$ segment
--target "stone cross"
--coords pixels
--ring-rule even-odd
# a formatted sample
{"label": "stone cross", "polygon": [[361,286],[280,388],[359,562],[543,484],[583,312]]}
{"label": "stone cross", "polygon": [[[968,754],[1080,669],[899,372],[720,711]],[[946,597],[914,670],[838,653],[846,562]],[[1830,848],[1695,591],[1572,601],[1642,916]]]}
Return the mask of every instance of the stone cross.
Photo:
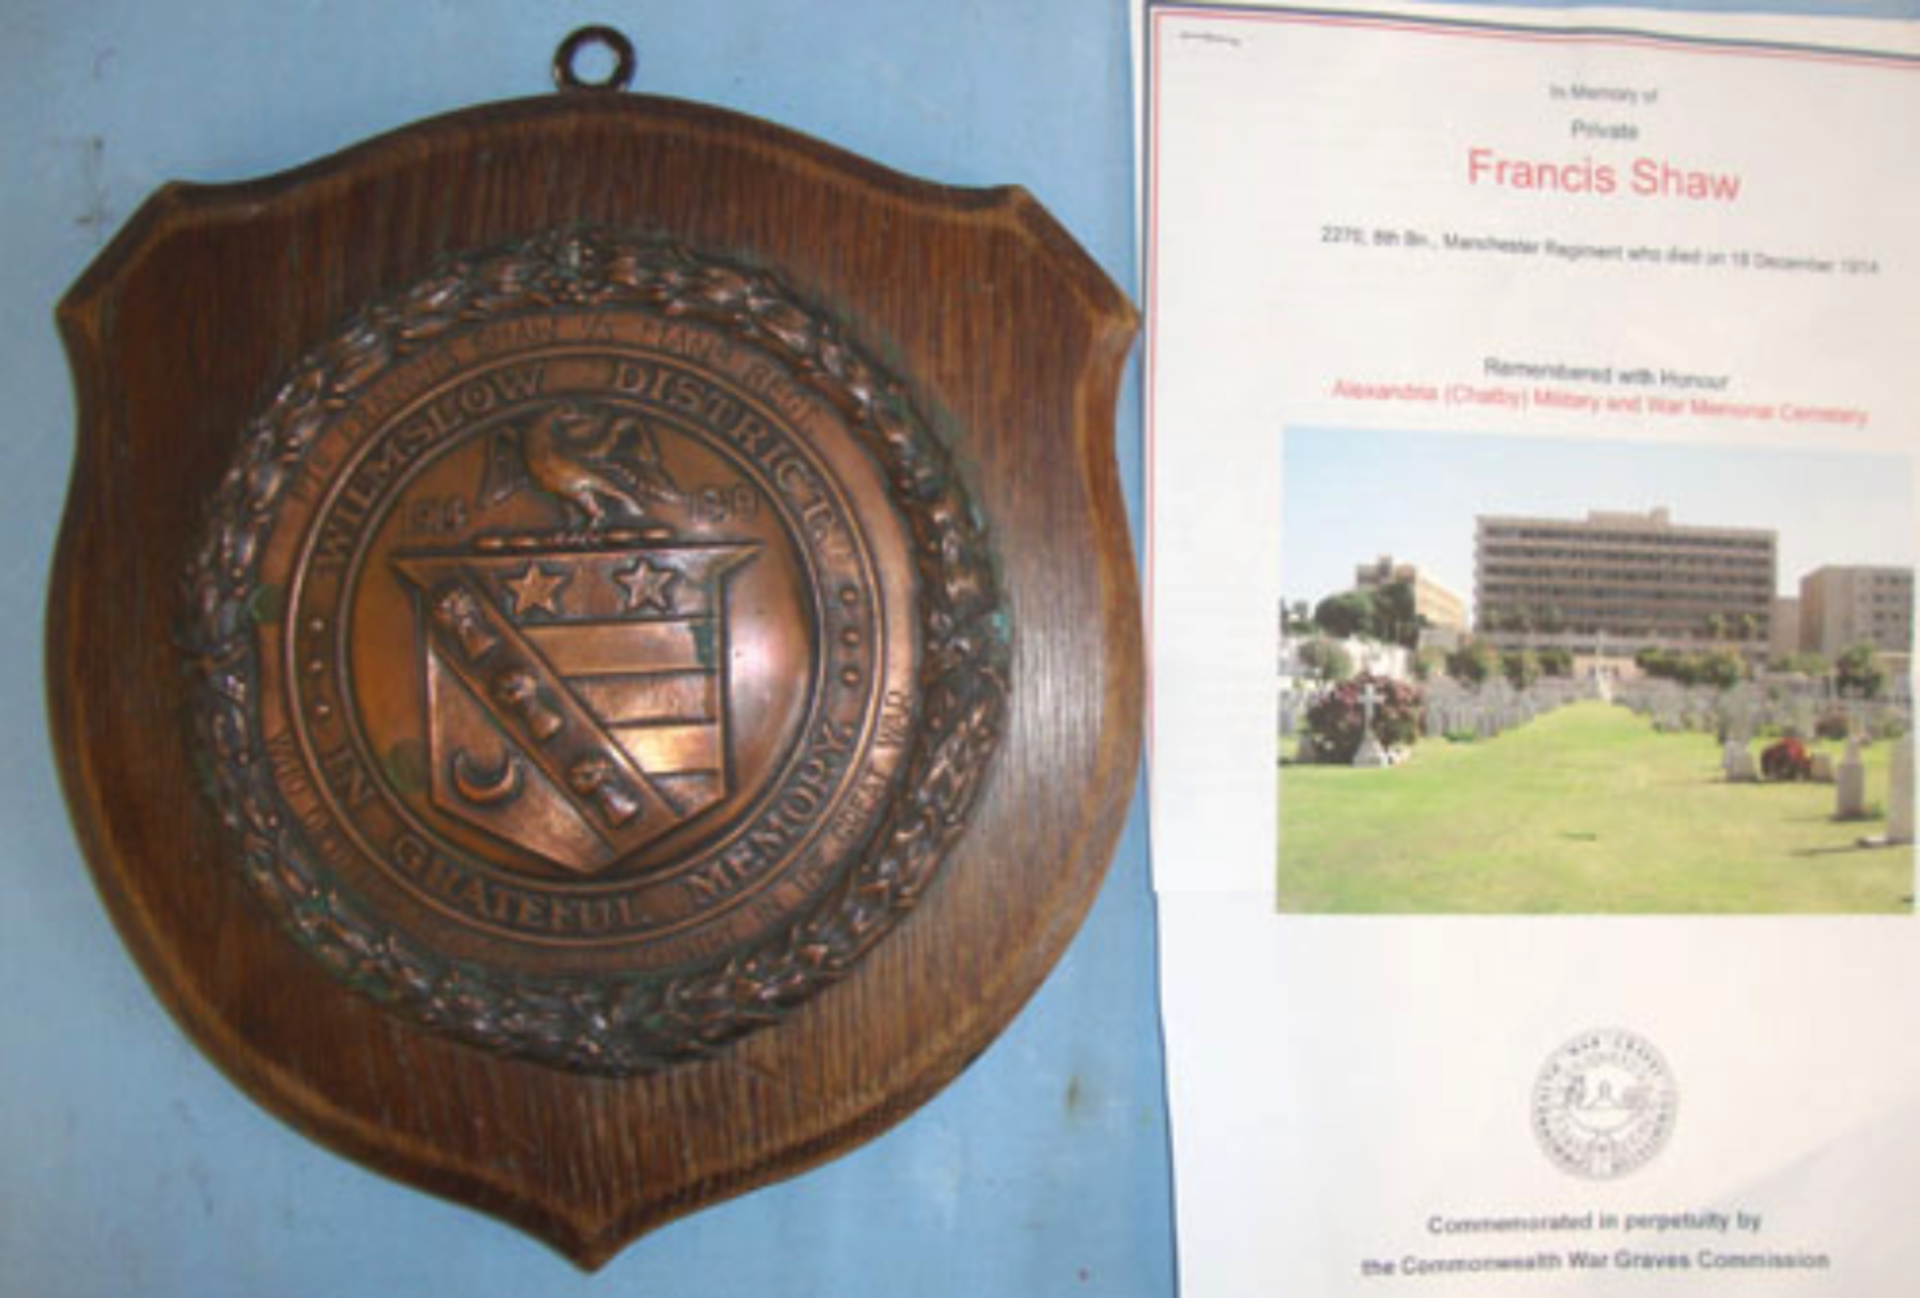
{"label": "stone cross", "polygon": [[1369,681],[1362,689],[1359,696],[1363,709],[1363,732],[1351,763],[1354,767],[1380,767],[1388,765],[1387,755],[1372,731],[1374,709],[1383,700]]}

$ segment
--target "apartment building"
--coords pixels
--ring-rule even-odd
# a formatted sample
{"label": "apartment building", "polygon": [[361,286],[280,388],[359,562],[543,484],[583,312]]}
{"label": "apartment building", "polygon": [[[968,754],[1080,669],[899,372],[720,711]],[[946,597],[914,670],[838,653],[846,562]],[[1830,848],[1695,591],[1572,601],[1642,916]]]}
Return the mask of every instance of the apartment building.
{"label": "apartment building", "polygon": [[1563,645],[1576,651],[1602,651],[1624,655],[1646,646],[1698,649],[1718,644],[1757,654],[1768,649],[1777,572],[1777,534],[1771,530],[1690,525],[1674,522],[1665,507],[1643,513],[1593,512],[1578,520],[1515,516],[1479,516],[1476,520],[1476,610],[1478,632],[1498,645]]}
{"label": "apartment building", "polygon": [[1356,566],[1355,588],[1365,590],[1406,581],[1411,587],[1414,595],[1415,613],[1433,627],[1463,632],[1468,626],[1467,605],[1460,596],[1424,575],[1415,564],[1394,562],[1391,556],[1381,556],[1373,562]]}
{"label": "apartment building", "polygon": [[1801,578],[1799,604],[1799,648],[1833,657],[1855,644],[1868,643],[1885,653],[1910,654],[1914,636],[1914,573],[1912,568],[1889,566],[1824,566]]}

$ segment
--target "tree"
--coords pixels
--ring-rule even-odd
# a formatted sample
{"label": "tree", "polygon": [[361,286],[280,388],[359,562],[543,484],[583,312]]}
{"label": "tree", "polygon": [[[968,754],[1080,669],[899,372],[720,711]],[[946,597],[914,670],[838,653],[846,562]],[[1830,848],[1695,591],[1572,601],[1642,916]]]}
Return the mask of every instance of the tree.
{"label": "tree", "polygon": [[1727,622],[1723,614],[1716,612],[1706,618],[1703,625],[1704,637],[1712,641],[1717,642],[1726,638]]}
{"label": "tree", "polygon": [[1500,666],[1505,678],[1517,689],[1525,689],[1537,681],[1541,670],[1538,658],[1531,649],[1509,650],[1501,655]]}
{"label": "tree", "polygon": [[1561,610],[1556,606],[1549,605],[1537,611],[1535,617],[1535,625],[1544,634],[1556,634],[1566,629],[1566,619]]}
{"label": "tree", "polygon": [[1738,638],[1744,642],[1750,642],[1760,638],[1761,634],[1761,623],[1756,615],[1750,612],[1743,612],[1736,617],[1735,622]]}
{"label": "tree", "polygon": [[1878,697],[1885,683],[1885,672],[1878,664],[1874,647],[1866,642],[1849,647],[1841,653],[1835,665],[1835,680],[1837,689],[1842,696],[1869,699]]}
{"label": "tree", "polygon": [[1446,659],[1446,670],[1448,675],[1461,683],[1476,686],[1490,678],[1499,666],[1498,656],[1492,648],[1483,641],[1469,641],[1448,655]]}
{"label": "tree", "polygon": [[1675,675],[1675,661],[1677,656],[1670,651],[1656,646],[1647,646],[1635,653],[1634,660],[1636,666],[1649,677],[1672,679]]}
{"label": "tree", "polygon": [[1411,649],[1417,646],[1420,626],[1413,587],[1409,581],[1401,580],[1378,587],[1372,593],[1372,620],[1374,632],[1379,639]]}
{"label": "tree", "polygon": [[1298,663],[1320,679],[1326,681],[1342,681],[1353,675],[1353,664],[1350,656],[1341,644],[1325,638],[1315,638],[1302,645],[1298,652]]}
{"label": "tree", "polygon": [[1543,675],[1551,677],[1567,677],[1572,674],[1573,658],[1571,651],[1563,647],[1555,646],[1541,649],[1537,653],[1540,670]]}
{"label": "tree", "polygon": [[1811,678],[1821,678],[1829,674],[1831,666],[1826,658],[1820,653],[1809,651],[1790,655],[1780,660],[1774,667],[1778,672],[1798,674]]}
{"label": "tree", "polygon": [[1710,685],[1720,689],[1731,688],[1746,677],[1745,662],[1733,651],[1721,649],[1701,655],[1694,662],[1694,681],[1687,682]]}
{"label": "tree", "polygon": [[1352,590],[1325,597],[1315,608],[1314,621],[1327,634],[1341,638],[1351,638],[1370,634],[1374,626],[1373,598],[1367,591]]}
{"label": "tree", "polygon": [[1695,654],[1684,654],[1649,646],[1635,654],[1635,662],[1647,676],[1674,680],[1683,685],[1708,685],[1724,689],[1739,683],[1747,674],[1746,664],[1738,654],[1730,649],[1722,648]]}

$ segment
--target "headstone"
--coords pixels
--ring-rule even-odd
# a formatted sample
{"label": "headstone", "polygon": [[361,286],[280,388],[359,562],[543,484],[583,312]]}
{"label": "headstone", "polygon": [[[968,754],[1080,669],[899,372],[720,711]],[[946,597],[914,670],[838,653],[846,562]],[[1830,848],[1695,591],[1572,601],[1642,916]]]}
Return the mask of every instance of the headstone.
{"label": "headstone", "polygon": [[1723,768],[1727,782],[1744,783],[1753,782],[1758,778],[1750,747],[1745,742],[1729,739],[1723,747]]}
{"label": "headstone", "polygon": [[1374,735],[1372,725],[1375,708],[1380,701],[1380,696],[1370,682],[1362,688],[1360,699],[1363,709],[1363,733],[1351,763],[1355,767],[1383,767],[1389,765],[1389,757]]}
{"label": "headstone", "polygon": [[1831,753],[1819,751],[1811,754],[1811,778],[1815,783],[1832,784],[1835,780],[1835,765]]}
{"label": "headstone", "polygon": [[1786,726],[1790,733],[1806,742],[1811,742],[1815,736],[1815,719],[1812,704],[1804,698],[1795,698],[1790,706]]}
{"label": "headstone", "polygon": [[1835,818],[1841,820],[1862,819],[1866,813],[1864,766],[1861,760],[1857,736],[1849,736],[1846,750],[1835,772],[1836,803]]}
{"label": "headstone", "polygon": [[1886,841],[1892,844],[1911,843],[1915,839],[1914,735],[1910,732],[1895,743],[1890,761]]}

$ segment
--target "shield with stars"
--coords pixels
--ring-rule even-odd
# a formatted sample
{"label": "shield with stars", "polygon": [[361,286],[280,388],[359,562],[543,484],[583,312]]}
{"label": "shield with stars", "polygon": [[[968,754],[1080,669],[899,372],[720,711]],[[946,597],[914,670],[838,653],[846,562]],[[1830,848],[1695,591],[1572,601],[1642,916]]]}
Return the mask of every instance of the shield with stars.
{"label": "shield with stars", "polygon": [[580,875],[596,874],[691,820],[728,796],[727,624],[727,577],[754,558],[758,545],[740,542],[687,542],[628,533],[599,538],[487,537],[466,551],[396,554],[392,564],[415,594],[424,667],[431,800],[440,811]]}

